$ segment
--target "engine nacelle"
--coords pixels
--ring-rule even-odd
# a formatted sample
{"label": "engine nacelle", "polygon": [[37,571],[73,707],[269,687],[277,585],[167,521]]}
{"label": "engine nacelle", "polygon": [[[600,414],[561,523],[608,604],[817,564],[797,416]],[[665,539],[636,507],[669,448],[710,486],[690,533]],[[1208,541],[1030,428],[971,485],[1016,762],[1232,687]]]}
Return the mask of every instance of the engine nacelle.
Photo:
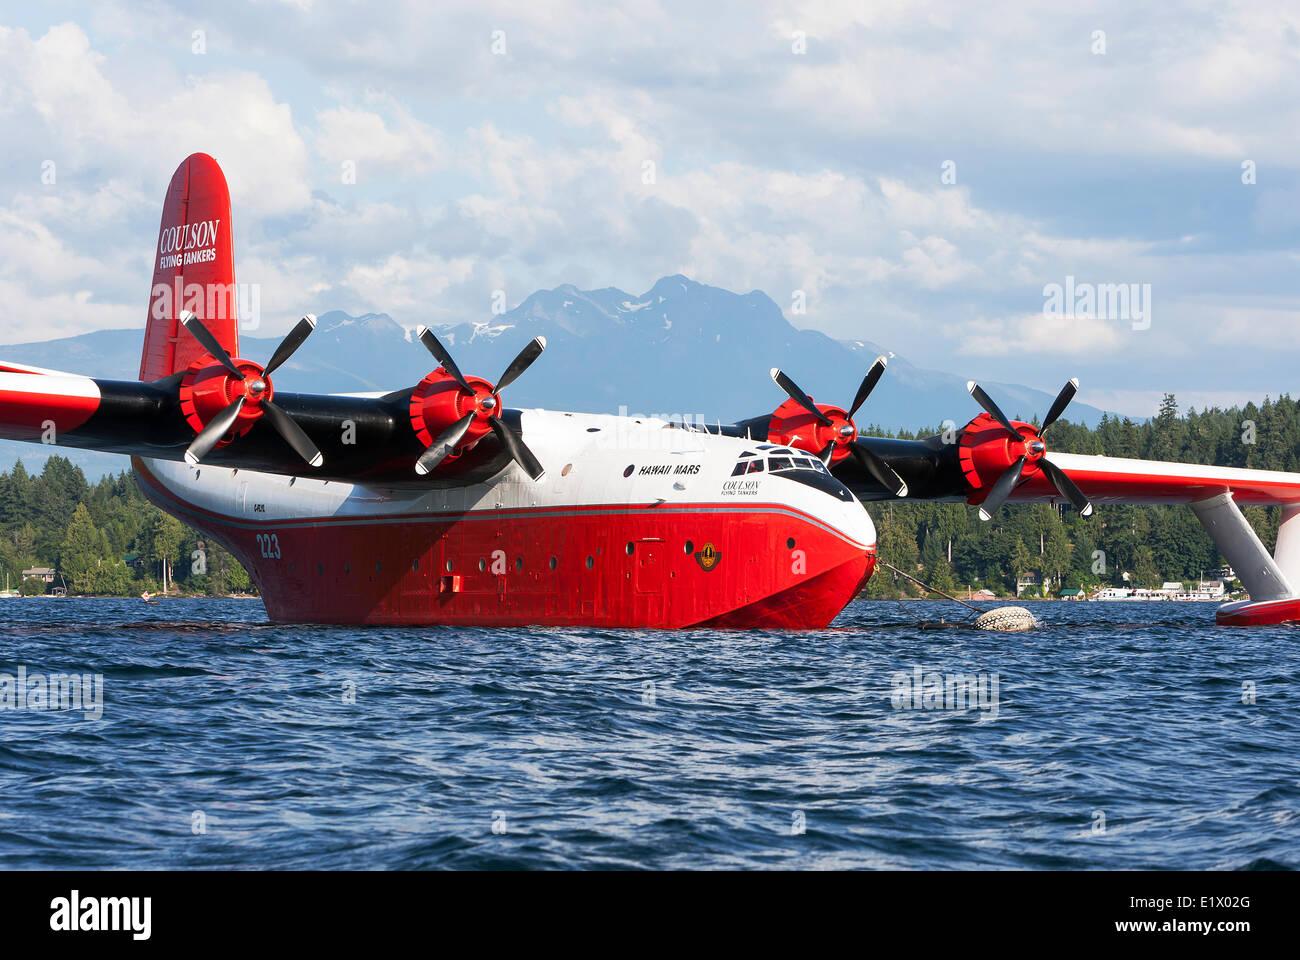
{"label": "engine nacelle", "polygon": [[828,425],[822,422],[794,399],[788,399],[773,412],[769,426],[768,442],[801,449],[818,456],[831,444],[831,463],[836,463],[850,454],[851,446],[857,435],[856,427],[843,408],[825,404],[816,404],[817,408],[832,422]]}
{"label": "engine nacelle", "polygon": [[972,502],[981,502],[989,489],[1009,466],[1022,456],[1027,459],[1021,475],[1021,481],[1035,477],[1039,471],[1037,464],[1046,453],[1046,447],[1035,427],[1028,423],[1012,420],[1012,424],[1021,435],[1018,441],[1010,436],[1005,428],[988,413],[981,413],[963,429],[959,444],[959,461],[964,477],[972,489],[981,493],[971,497]]}
{"label": "engine nacelle", "polygon": [[489,417],[497,414],[502,409],[500,397],[489,382],[479,377],[466,376],[465,381],[474,390],[473,394],[466,393],[444,367],[439,367],[424,378],[412,393],[409,410],[412,427],[421,443],[427,448],[450,426],[471,413],[475,415],[457,446],[443,461],[451,461],[473,447],[480,439],[491,431]]}
{"label": "engine nacelle", "polygon": [[245,374],[243,379],[237,379],[220,364],[213,364],[205,358],[193,362],[183,376],[179,389],[180,409],[196,435],[219,413],[242,396],[246,398],[233,427],[216,446],[224,447],[234,439],[247,433],[264,413],[259,403],[273,398],[274,389],[269,378],[265,377],[262,365],[239,358],[232,358],[233,364]]}

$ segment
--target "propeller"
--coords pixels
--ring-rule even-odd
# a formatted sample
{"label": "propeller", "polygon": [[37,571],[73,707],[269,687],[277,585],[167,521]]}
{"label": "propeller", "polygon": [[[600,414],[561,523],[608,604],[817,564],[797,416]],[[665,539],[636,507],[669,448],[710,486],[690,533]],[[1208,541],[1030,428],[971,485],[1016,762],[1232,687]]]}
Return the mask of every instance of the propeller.
{"label": "propeller", "polygon": [[497,380],[495,386],[486,384],[477,390],[463,375],[446,348],[428,328],[420,327],[416,335],[463,393],[474,399],[474,408],[447,427],[424,452],[415,463],[415,471],[422,476],[434,469],[458,447],[477,419],[483,420],[524,471],[535,481],[544,473],[544,469],[518,432],[494,413],[500,406],[499,391],[512,383],[541,355],[546,345],[545,337],[538,336],[529,342],[510,363]]}
{"label": "propeller", "polygon": [[316,316],[309,314],[304,316],[281,342],[264,368],[249,361],[242,361],[243,368],[236,364],[218,340],[194,313],[185,310],[180,317],[184,329],[238,382],[237,388],[242,387],[242,393],[213,417],[199,432],[185,452],[185,460],[194,466],[202,461],[235,426],[248,405],[253,405],[256,417],[264,417],[273,429],[311,466],[320,467],[324,456],[299,425],[281,408],[272,402],[273,389],[269,375],[290,358],[316,327]]}
{"label": "propeller", "polygon": [[978,511],[981,520],[987,521],[1006,500],[1019,482],[1027,465],[1031,465],[1041,470],[1056,490],[1076,508],[1081,516],[1091,516],[1093,505],[1068,476],[1045,456],[1046,446],[1042,439],[1048,428],[1057,421],[1077,392],[1079,383],[1077,378],[1070,378],[1059,392],[1038,430],[1027,424],[1017,429],[988,394],[973,381],[967,383],[968,392],[984,410],[1018,442],[1024,444],[1025,451],[996,480]]}
{"label": "propeller", "polygon": [[861,382],[851,407],[843,416],[833,418],[813,401],[793,380],[777,368],[772,368],[770,374],[775,383],[793,400],[807,411],[823,425],[834,428],[835,436],[816,454],[829,466],[836,446],[847,447],[848,455],[854,458],[866,471],[895,496],[904,498],[908,492],[907,485],[883,459],[864,445],[856,442],[857,430],[852,418],[865,402],[885,372],[887,361],[883,355],[875,360]]}

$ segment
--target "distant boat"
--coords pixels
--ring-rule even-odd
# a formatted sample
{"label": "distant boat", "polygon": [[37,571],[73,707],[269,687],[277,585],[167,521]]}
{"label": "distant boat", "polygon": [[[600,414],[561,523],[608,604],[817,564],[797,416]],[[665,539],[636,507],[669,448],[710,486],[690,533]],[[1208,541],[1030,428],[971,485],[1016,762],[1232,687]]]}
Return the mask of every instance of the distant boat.
{"label": "distant boat", "polygon": [[1133,591],[1127,588],[1119,588],[1109,587],[1102,590],[1090,599],[1093,601],[1111,601],[1132,599],[1132,595]]}
{"label": "distant boat", "polygon": [[5,579],[5,589],[0,592],[0,598],[7,598],[20,597],[21,595],[18,591],[10,589],[8,572],[6,570]]}

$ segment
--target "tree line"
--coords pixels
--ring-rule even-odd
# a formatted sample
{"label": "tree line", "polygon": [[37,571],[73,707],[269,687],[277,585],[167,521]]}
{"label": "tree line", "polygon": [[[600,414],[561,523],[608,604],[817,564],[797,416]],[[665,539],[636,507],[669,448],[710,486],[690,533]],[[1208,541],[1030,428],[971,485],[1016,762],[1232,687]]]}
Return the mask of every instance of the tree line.
{"label": "tree line", "polygon": [[[26,594],[42,593],[53,588],[65,588],[72,594],[134,596],[146,591],[159,592],[164,578],[184,593],[218,595],[251,590],[249,575],[228,551],[147,501],[129,472],[104,477],[90,485],[82,470],[64,456],[49,456],[40,475],[30,475],[21,460],[0,476],[0,567],[11,586]],[[22,578],[23,570],[52,567],[56,572],[52,584],[39,577]]]}

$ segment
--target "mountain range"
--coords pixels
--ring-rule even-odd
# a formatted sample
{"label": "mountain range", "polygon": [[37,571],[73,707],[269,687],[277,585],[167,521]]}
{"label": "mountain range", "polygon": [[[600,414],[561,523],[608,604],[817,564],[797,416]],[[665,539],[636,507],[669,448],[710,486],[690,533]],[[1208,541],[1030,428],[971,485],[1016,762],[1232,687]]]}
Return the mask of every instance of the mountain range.
{"label": "mountain range", "polygon": [[[864,330],[862,339],[838,341],[816,331],[796,329],[764,292],[738,294],[677,275],[662,278],[639,297],[615,288],[582,291],[570,284],[536,292],[504,314],[435,329],[463,371],[493,380],[532,336],[545,336],[547,352],[503,395],[508,405],[590,412],[690,417],[729,422],[771,411],[785,398],[767,372],[777,365],[818,401],[849,405],[862,377],[878,354],[890,356],[886,375],[856,419],[865,433],[872,424],[888,429],[937,427],[948,419],[961,426],[980,411],[965,389],[966,376],[925,369],[890,353]],[[346,393],[396,390],[416,383],[437,365],[410,331],[382,312],[355,316],[334,310],[320,315],[317,330],[275,377],[280,392]],[[110,379],[137,379],[143,330],[120,329],[0,348],[5,360]],[[1028,419],[1049,409],[1054,394],[1021,385],[981,382],[1010,416]],[[59,449],[92,476],[127,468],[124,457]],[[0,440],[0,464],[20,457],[37,471],[52,449]],[[265,363],[280,339],[241,334],[240,355]],[[1069,407],[1069,419],[1094,425],[1103,411],[1077,402]]]}

